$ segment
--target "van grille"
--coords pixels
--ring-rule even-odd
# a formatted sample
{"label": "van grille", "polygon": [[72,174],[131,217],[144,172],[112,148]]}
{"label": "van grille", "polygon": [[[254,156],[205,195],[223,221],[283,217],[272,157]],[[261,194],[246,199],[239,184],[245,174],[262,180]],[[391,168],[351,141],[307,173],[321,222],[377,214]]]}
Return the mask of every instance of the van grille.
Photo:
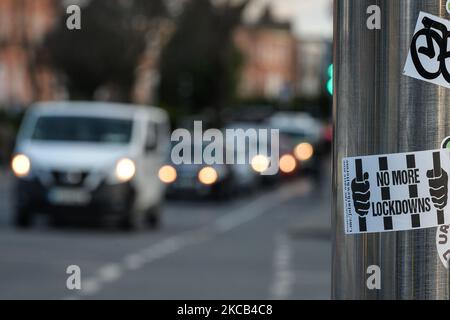
{"label": "van grille", "polygon": [[86,179],[89,174],[88,172],[79,172],[57,171],[52,171],[52,176],[54,180],[55,185],[57,186],[78,187],[83,186]]}

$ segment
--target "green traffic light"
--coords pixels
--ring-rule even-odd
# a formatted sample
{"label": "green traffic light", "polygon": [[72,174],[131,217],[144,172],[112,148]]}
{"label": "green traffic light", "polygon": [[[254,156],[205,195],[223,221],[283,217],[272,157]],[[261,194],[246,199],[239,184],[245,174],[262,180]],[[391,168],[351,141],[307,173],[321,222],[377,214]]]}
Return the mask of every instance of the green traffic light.
{"label": "green traffic light", "polygon": [[330,79],[328,80],[327,85],[327,90],[330,95],[333,95],[333,74],[334,76],[333,64],[331,64],[328,68],[328,74]]}
{"label": "green traffic light", "polygon": [[327,83],[327,90],[330,95],[333,95],[333,79],[330,79]]}

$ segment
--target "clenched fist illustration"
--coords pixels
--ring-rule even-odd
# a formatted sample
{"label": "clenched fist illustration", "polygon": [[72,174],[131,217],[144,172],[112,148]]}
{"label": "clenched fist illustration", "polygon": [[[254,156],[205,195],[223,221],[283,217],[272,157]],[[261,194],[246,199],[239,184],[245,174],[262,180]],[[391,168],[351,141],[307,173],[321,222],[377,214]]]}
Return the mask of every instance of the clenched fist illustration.
{"label": "clenched fist illustration", "polygon": [[351,185],[353,201],[356,213],[361,217],[365,217],[368,213],[370,208],[370,190],[369,175],[366,171],[363,176],[363,181],[359,181],[355,178],[353,180]]}
{"label": "clenched fist illustration", "polygon": [[442,210],[446,207],[448,199],[448,177],[447,172],[441,169],[440,171],[440,175],[436,175],[434,170],[427,171],[427,176],[429,180],[429,188],[432,201],[436,209]]}

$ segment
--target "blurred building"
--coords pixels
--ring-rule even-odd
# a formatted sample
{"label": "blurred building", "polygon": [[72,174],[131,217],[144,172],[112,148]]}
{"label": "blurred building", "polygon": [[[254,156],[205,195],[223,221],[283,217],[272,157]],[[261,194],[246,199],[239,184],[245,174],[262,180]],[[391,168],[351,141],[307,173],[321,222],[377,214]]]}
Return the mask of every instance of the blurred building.
{"label": "blurred building", "polygon": [[23,106],[37,100],[48,100],[56,98],[61,92],[55,74],[45,66],[39,62],[38,51],[47,33],[53,26],[56,21],[56,12],[57,0],[0,0],[0,107]]}
{"label": "blurred building", "polygon": [[238,89],[238,93],[240,97],[245,99],[258,98],[289,100],[293,95],[296,87],[297,75],[296,69],[297,61],[297,42],[295,37],[292,32],[290,23],[277,21],[273,16],[268,7],[265,12],[256,23],[242,25],[237,28],[234,35],[234,42],[243,55],[244,60],[244,64]]}
{"label": "blurred building", "polygon": [[318,98],[325,89],[328,63],[331,63],[331,43],[328,41],[320,39],[308,39],[304,38],[297,41],[297,62],[298,60],[297,69],[297,76],[298,80],[296,88],[297,95],[309,99]]}
{"label": "blurred building", "polygon": [[[43,42],[46,36],[58,22],[60,15],[66,10],[60,10],[65,2],[58,0],[0,0],[0,108],[23,107],[35,101],[66,99],[67,95],[64,85],[64,81],[43,62],[45,51],[41,51]],[[157,99],[154,95],[159,80],[158,67],[160,50],[173,29],[173,23],[167,20],[159,21],[158,30],[153,38],[149,39],[147,47],[136,70],[136,79],[132,98],[134,103],[151,104]],[[113,95],[99,88],[100,92],[96,95],[102,99],[114,99]]]}

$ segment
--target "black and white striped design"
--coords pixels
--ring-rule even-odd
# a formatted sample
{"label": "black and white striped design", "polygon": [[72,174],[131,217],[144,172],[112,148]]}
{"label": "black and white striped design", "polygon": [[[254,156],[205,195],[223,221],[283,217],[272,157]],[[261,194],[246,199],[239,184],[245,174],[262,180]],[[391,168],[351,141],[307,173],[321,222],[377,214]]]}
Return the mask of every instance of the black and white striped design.
{"label": "black and white striped design", "polygon": [[[414,154],[412,154],[406,156],[407,168],[410,169],[415,169],[416,167],[416,159]],[[420,220],[420,214],[411,214],[411,224],[412,228],[420,228],[421,223]],[[418,186],[415,184],[411,184],[413,185],[409,185],[409,198],[411,199],[418,198]]]}
{"label": "black and white striped design", "polygon": [[[440,152],[434,152],[433,155],[433,165],[435,172],[440,172],[441,170]],[[421,223],[420,214],[411,214],[411,225],[412,229],[421,228]],[[408,169],[416,169],[416,158],[414,154],[409,154],[411,155],[406,155],[406,163]],[[379,171],[389,171],[388,161],[388,157],[379,157]],[[409,198],[414,199],[419,197],[418,192],[418,188],[417,184],[412,184],[408,186],[409,190]],[[390,187],[381,187],[381,197],[383,201],[387,201],[391,199]],[[384,231],[393,230],[393,221],[392,217],[384,217]],[[444,212],[441,210],[437,210],[437,220],[439,225],[445,224],[444,216]]]}
{"label": "black and white striped design", "polygon": [[374,233],[415,230],[442,226],[450,223],[450,208],[448,207],[450,182],[450,150],[426,150],[422,151],[390,154],[364,156],[344,158],[342,163],[343,175],[345,226],[345,234]]}
{"label": "black and white striped design", "polygon": [[[388,162],[388,158],[386,157],[380,157],[379,160],[379,170],[382,171],[388,171],[389,169]],[[387,201],[391,199],[390,187],[381,187],[381,196],[383,201]],[[392,217],[388,216],[390,217],[384,217],[383,220],[384,226],[384,230],[388,231],[389,230],[393,230],[393,222]]]}

